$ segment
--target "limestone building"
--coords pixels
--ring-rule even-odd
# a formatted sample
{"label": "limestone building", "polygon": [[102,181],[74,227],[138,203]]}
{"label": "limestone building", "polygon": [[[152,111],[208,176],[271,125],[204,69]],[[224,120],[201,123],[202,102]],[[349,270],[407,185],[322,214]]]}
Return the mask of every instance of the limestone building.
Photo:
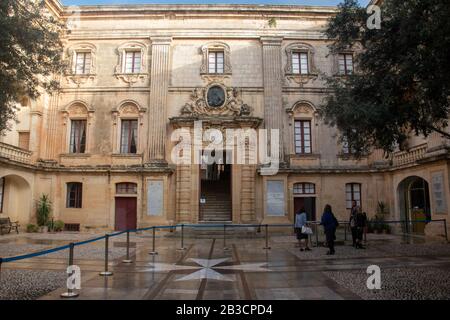
{"label": "limestone building", "polygon": [[[322,32],[336,8],[307,6],[207,5],[142,5],[66,7],[54,0],[47,3],[54,14],[69,21],[71,32],[65,40],[64,54],[70,66],[66,74],[60,75],[61,90],[52,96],[43,94],[38,101],[23,101],[18,112],[18,121],[0,141],[0,209],[2,214],[25,224],[35,221],[35,203],[43,193],[52,199],[54,218],[63,220],[69,228],[120,229],[183,222],[231,221],[235,223],[284,223],[292,221],[295,210],[304,205],[313,220],[319,218],[325,204],[329,203],[341,219],[347,219],[351,200],[357,200],[370,217],[376,213],[378,202],[385,202],[392,220],[412,220],[424,217],[436,219],[449,218],[450,182],[449,141],[434,134],[426,139],[412,136],[407,147],[392,154],[387,159],[379,149],[357,161],[349,149],[338,142],[337,131],[321,122],[317,112],[327,92],[320,73],[342,76],[355,70],[352,51],[331,55]],[[204,129],[279,129],[281,167],[276,175],[262,175],[260,163],[228,164],[174,164],[170,155],[178,142],[171,138],[175,130],[182,128],[191,132],[199,119]]]}

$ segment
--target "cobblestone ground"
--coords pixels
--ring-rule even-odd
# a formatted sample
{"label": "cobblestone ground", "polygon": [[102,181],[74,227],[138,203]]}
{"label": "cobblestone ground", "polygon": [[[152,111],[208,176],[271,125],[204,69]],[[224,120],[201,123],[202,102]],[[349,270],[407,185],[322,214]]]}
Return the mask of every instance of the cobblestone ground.
{"label": "cobblestone ground", "polygon": [[365,284],[368,276],[365,269],[352,271],[336,272],[325,272],[326,275],[331,278],[339,284],[358,294],[361,298],[369,300],[444,300],[450,299],[450,278],[449,269],[431,267],[427,268],[404,268],[382,269],[382,273],[381,290],[369,290]]}
{"label": "cobblestone ground", "polygon": [[4,270],[1,272],[0,287],[0,300],[34,300],[54,290],[63,286],[67,280],[67,276],[64,271],[57,272],[53,271],[17,270]]}

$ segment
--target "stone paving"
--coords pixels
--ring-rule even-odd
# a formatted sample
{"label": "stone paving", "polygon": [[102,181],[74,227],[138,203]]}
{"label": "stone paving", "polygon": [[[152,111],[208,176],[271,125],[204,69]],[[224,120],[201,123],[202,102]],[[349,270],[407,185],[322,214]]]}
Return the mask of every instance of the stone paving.
{"label": "stone paving", "polygon": [[[356,250],[348,244],[336,247],[336,256],[326,256],[326,248],[314,247],[312,252],[300,252],[293,237],[289,235],[273,235],[270,240],[271,250],[264,250],[264,238],[227,239],[225,251],[223,240],[220,236],[213,236],[209,239],[185,239],[186,250],[178,250],[181,244],[179,238],[160,235],[156,238],[157,255],[151,255],[151,237],[146,233],[131,238],[131,252],[132,264],[125,264],[121,262],[125,253],[125,236],[112,239],[110,249],[110,269],[114,274],[108,278],[98,275],[104,269],[103,252],[103,241],[76,248],[75,263],[82,269],[82,286],[78,299],[197,299],[201,300],[276,299],[288,300],[309,299],[450,299],[450,245],[442,242],[427,242],[401,238],[392,236],[383,237],[368,235],[367,250]],[[0,299],[60,299],[60,295],[64,290],[64,271],[67,266],[67,251],[36,258],[4,264],[1,278],[7,277],[8,286],[0,279]],[[0,256],[30,252],[75,241],[73,235],[58,234],[57,239],[50,235],[37,238],[22,236],[0,238]],[[373,264],[380,266],[382,273],[382,289],[373,291],[366,288],[367,273],[366,268]],[[74,235],[80,240],[94,237],[99,235]]]}

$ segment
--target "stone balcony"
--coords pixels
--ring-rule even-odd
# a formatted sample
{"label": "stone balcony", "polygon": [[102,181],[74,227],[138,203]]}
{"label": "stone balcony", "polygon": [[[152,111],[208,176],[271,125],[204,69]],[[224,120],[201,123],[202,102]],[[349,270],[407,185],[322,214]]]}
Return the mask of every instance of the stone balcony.
{"label": "stone balcony", "polygon": [[26,150],[15,146],[0,142],[0,158],[3,158],[11,161],[18,162],[24,164],[31,164],[32,160],[32,151]]}
{"label": "stone balcony", "polygon": [[420,145],[413,147],[407,151],[403,151],[395,152],[393,155],[392,160],[392,164],[395,166],[400,166],[412,164],[424,158],[427,152],[427,147],[429,146],[425,143]]}

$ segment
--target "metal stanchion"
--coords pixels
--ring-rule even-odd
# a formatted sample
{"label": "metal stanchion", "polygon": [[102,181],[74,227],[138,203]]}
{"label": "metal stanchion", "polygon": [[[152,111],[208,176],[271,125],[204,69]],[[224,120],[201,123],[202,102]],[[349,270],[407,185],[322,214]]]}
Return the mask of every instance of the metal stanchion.
{"label": "metal stanchion", "polygon": [[181,247],[176,250],[186,250],[186,248],[184,246],[184,224],[182,224],[181,227]]}
{"label": "metal stanchion", "polygon": [[448,238],[447,223],[445,218],[443,221],[444,222],[445,236],[447,242],[448,242]]}
{"label": "metal stanchion", "polygon": [[127,230],[126,243],[126,259],[122,260],[123,263],[130,263],[134,262],[130,259],[129,253],[130,245],[130,232],[131,231]]}
{"label": "metal stanchion", "polygon": [[226,226],[224,223],[223,230],[223,237],[224,235],[223,244],[223,250],[226,251],[230,249],[226,246]]}
{"label": "metal stanchion", "polygon": [[108,271],[109,253],[109,239],[110,235],[106,234],[105,237],[105,268],[103,272],[100,272],[100,275],[103,276],[110,276],[114,274],[110,271]]}
{"label": "metal stanchion", "polygon": [[347,241],[347,230],[348,226],[346,225],[344,225],[344,241]]}
{"label": "metal stanchion", "polygon": [[319,231],[319,226],[316,222],[315,226],[316,232],[315,231],[316,237],[316,247],[320,246],[319,245],[318,233]]}
{"label": "metal stanchion", "polygon": [[[60,296],[63,298],[71,298],[78,297],[79,295],[79,293],[73,291],[73,289],[69,288],[69,286],[68,285],[67,292],[62,293]],[[68,265],[71,266],[73,265],[74,247],[74,243],[70,243],[69,248],[69,260]],[[68,280],[72,275],[73,274],[68,274]]]}
{"label": "metal stanchion", "polygon": [[148,253],[151,255],[157,255],[158,253],[155,248],[155,242],[156,234],[155,236],[156,230],[156,228],[155,227],[151,228],[153,229],[152,242],[152,251]]}
{"label": "metal stanchion", "polygon": [[263,249],[267,250],[271,249],[271,248],[268,243],[268,224],[266,224],[265,227],[265,247]]}

